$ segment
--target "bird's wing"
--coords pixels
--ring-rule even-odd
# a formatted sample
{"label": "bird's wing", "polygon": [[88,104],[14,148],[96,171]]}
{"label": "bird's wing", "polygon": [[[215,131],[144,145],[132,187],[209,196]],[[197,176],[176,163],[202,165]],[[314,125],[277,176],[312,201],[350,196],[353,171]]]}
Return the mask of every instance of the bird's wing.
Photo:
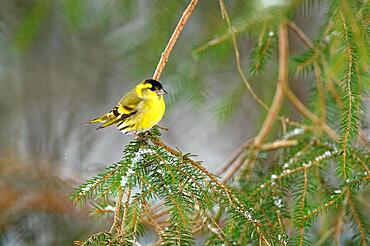
{"label": "bird's wing", "polygon": [[139,96],[138,98],[136,91],[135,88],[134,88],[125,95],[122,98],[119,102],[118,105],[134,105],[138,106],[139,104],[142,100]]}
{"label": "bird's wing", "polygon": [[118,105],[114,107],[111,111],[104,115],[100,117],[89,122],[90,123],[102,122],[104,123],[97,128],[98,129],[104,128],[111,125],[124,120],[131,116],[135,115],[138,111],[138,109],[139,105],[142,100],[136,94],[135,89],[134,89],[129,92],[119,101]]}

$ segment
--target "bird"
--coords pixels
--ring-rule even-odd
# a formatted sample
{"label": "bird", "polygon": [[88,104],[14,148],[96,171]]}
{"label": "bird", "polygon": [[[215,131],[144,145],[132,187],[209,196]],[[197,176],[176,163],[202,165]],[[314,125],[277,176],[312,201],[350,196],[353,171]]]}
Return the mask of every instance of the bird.
{"label": "bird", "polygon": [[162,84],[158,81],[153,79],[146,79],[138,84],[126,94],[122,98],[114,108],[107,113],[88,122],[87,124],[102,123],[97,129],[102,129],[109,126],[114,125],[124,134],[133,134],[137,136],[141,133],[148,131],[160,121],[164,115],[166,106],[163,96],[168,93],[163,88]]}

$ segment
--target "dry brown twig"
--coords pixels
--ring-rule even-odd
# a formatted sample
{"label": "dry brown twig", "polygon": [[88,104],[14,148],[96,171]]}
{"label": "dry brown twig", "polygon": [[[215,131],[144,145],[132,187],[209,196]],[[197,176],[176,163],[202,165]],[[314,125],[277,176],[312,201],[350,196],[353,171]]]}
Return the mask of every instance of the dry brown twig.
{"label": "dry brown twig", "polygon": [[[276,86],[274,99],[262,126],[259,132],[254,139],[252,146],[255,148],[256,153],[254,153],[254,157],[257,154],[263,142],[267,136],[271,129],[274,122],[277,117],[284,98],[283,86],[282,85],[283,83],[287,83],[288,77],[288,36],[287,32],[286,23],[282,22],[279,27],[279,31],[278,35],[279,39],[279,77]],[[243,166],[244,160],[240,159],[238,165],[234,167],[232,171],[223,178],[223,181],[226,182]],[[242,152],[238,155],[240,156]]]}
{"label": "dry brown twig", "polygon": [[153,76],[153,79],[158,80],[160,77],[163,70],[166,65],[169,56],[175,44],[185,25],[188,19],[189,18],[198,2],[198,0],[191,0],[191,1],[188,6],[185,10],[176,27],[166,46],[164,51],[161,55],[161,57]]}

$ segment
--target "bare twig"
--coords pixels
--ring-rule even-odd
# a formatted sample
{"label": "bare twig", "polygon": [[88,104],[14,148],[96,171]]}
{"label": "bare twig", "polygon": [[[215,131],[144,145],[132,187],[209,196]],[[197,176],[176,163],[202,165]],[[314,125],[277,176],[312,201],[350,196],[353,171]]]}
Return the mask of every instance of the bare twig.
{"label": "bare twig", "polygon": [[314,67],[314,73],[316,80],[316,85],[318,93],[319,98],[320,112],[320,119],[322,122],[326,122],[326,110],[325,93],[323,85],[321,78],[321,70],[319,64],[319,62],[315,61],[313,65]]}
{"label": "bare twig", "polygon": [[[223,167],[223,168],[218,171],[218,174],[221,174],[227,171],[232,165],[232,164],[236,163],[229,173],[224,176],[222,180],[224,183],[228,181],[244,164],[249,167],[253,167],[253,166],[257,160],[257,158],[256,154],[258,154],[258,153],[254,153],[254,158],[248,159],[246,161],[246,155],[242,155],[243,151],[248,148],[253,148],[253,146],[251,142],[249,146],[245,146],[239,154],[239,156],[233,160],[231,160],[232,162],[227,163],[228,165]],[[255,152],[258,151],[272,151],[281,148],[289,147],[294,146],[298,144],[298,140],[277,140],[277,141],[270,143],[268,143],[261,145],[259,149],[255,149]]]}
{"label": "bare twig", "polygon": [[275,150],[281,148],[291,147],[297,145],[298,143],[298,141],[294,139],[290,140],[278,140],[274,142],[270,143],[263,144],[260,148],[261,151],[270,151]]}
{"label": "bare twig", "polygon": [[246,149],[251,146],[252,142],[253,144],[253,139],[249,139],[246,141],[241,145],[238,148],[230,157],[229,159],[223,167],[219,169],[216,173],[218,175],[219,175],[227,171],[232,165],[241,155],[245,150]]}
{"label": "bare twig", "polygon": [[[314,72],[317,83],[317,87],[320,100],[321,118],[322,121],[325,122],[326,114],[325,103],[325,99],[322,84],[320,72],[321,74],[320,68],[318,62],[314,62]],[[310,38],[293,22],[289,22],[288,25],[291,30],[297,35],[308,48],[312,49],[316,48]]]}
{"label": "bare twig", "polygon": [[164,68],[168,60],[168,58],[175,44],[185,25],[188,19],[189,18],[198,2],[198,0],[191,0],[191,1],[188,6],[183,13],[183,14],[178,23],[173,33],[168,42],[167,46],[166,46],[164,51],[161,55],[161,57],[153,76],[153,79],[157,80],[159,79]]}
{"label": "bare twig", "polygon": [[293,22],[289,22],[288,25],[291,30],[299,37],[306,46],[310,48],[314,48],[314,44],[313,43],[301,29]]}
{"label": "bare twig", "polygon": [[245,153],[244,155],[239,158],[237,162],[233,162],[237,164],[232,168],[230,172],[223,177],[222,181],[225,183],[230,180],[231,177],[244,165],[245,161],[245,160],[247,156]]}
{"label": "bare twig", "polygon": [[274,99],[263,124],[257,136],[255,137],[254,142],[255,146],[258,147],[260,146],[267,136],[279,112],[281,106],[283,102],[284,96],[282,84],[288,83],[288,36],[286,27],[286,23],[282,22],[279,26],[278,36],[279,40],[279,77],[276,86]]}

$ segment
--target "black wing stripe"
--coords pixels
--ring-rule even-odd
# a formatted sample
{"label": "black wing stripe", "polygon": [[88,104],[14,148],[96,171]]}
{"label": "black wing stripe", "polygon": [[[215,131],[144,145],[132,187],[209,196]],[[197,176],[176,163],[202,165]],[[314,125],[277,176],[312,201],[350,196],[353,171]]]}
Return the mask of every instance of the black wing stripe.
{"label": "black wing stripe", "polygon": [[134,111],[128,114],[125,114],[121,115],[120,119],[121,117],[121,120],[123,120],[131,116],[132,116],[138,112],[136,111]]}
{"label": "black wing stripe", "polygon": [[112,114],[113,112],[114,116],[117,116],[115,117],[119,116],[118,107],[117,105],[116,108],[115,106],[112,110]]}
{"label": "black wing stripe", "polygon": [[130,111],[134,110],[134,107],[127,106],[123,106],[126,110]]}

